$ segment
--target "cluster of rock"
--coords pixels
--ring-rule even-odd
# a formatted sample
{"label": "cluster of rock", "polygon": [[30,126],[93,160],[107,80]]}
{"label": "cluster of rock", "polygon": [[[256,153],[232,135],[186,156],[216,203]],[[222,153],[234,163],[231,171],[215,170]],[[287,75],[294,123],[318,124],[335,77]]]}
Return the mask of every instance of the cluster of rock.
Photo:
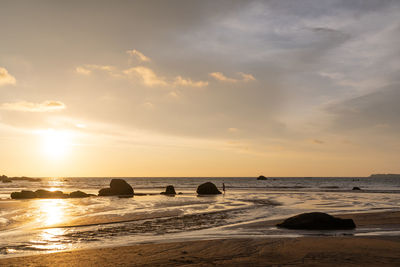
{"label": "cluster of rock", "polygon": [[[76,191],[68,194],[61,191],[51,191],[40,189],[35,191],[23,190],[20,192],[11,192],[11,199],[22,199],[45,198],[49,198],[53,199],[62,198],[82,198],[91,196],[95,196],[92,194],[88,194],[84,192],[80,191]],[[98,195],[99,196],[108,196],[131,197],[134,195],[134,191],[131,185],[128,184],[125,180],[121,179],[112,179],[110,183],[110,187],[100,189]],[[197,194],[202,195],[214,195],[221,194],[216,185],[210,182],[206,182],[198,186],[197,190]],[[166,195],[173,196],[177,194],[173,185],[168,185],[163,193],[162,191],[161,194]]]}
{"label": "cluster of rock", "polygon": [[23,190],[20,192],[12,192],[11,194],[11,198],[14,199],[24,199],[45,198],[50,199],[69,198],[82,198],[91,196],[95,196],[92,194],[88,194],[81,191],[75,191],[68,194],[61,191],[51,191],[40,189],[35,191]]}
{"label": "cluster of rock", "polygon": [[310,213],[305,213],[294,216],[289,218],[285,220],[281,223],[277,224],[278,227],[290,229],[305,230],[347,230],[356,228],[355,222],[351,219],[343,219],[335,217],[325,213],[319,212],[314,212]]}

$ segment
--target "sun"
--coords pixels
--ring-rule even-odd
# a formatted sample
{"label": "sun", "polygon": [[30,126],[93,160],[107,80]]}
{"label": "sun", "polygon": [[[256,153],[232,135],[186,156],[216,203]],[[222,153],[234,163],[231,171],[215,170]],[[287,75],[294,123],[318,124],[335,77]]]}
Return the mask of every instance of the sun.
{"label": "sun", "polygon": [[62,158],[68,154],[72,144],[72,139],[71,134],[65,131],[50,129],[41,132],[43,150],[44,154],[48,157],[52,159]]}

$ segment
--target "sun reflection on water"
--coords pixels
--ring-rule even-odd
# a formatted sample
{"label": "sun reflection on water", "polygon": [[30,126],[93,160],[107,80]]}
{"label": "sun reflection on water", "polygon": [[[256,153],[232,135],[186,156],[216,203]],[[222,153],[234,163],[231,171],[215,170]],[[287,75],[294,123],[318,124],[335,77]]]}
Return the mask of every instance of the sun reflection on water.
{"label": "sun reflection on water", "polygon": [[[68,205],[67,201],[63,199],[41,199],[36,201],[35,207],[37,212],[37,217],[36,221],[37,225],[41,228],[49,227],[53,227],[68,222],[67,218],[69,218],[67,209]],[[72,245],[64,240],[63,236],[66,230],[62,228],[49,228],[45,229],[42,229],[38,236],[31,241],[30,239],[31,247],[37,250],[49,251],[53,251],[64,250],[70,247]]]}
{"label": "sun reflection on water", "polygon": [[38,217],[38,221],[41,225],[42,227],[51,226],[65,222],[65,218],[68,217],[66,213],[66,204],[65,200],[61,199],[42,199],[37,201]]}

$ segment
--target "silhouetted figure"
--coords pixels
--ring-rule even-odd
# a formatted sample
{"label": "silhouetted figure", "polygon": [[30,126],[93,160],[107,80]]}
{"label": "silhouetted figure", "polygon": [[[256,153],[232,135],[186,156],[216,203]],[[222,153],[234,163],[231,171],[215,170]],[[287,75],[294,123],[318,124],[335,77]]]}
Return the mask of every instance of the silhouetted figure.
{"label": "silhouetted figure", "polygon": [[223,182],[222,187],[223,185],[223,191],[225,195],[225,184]]}

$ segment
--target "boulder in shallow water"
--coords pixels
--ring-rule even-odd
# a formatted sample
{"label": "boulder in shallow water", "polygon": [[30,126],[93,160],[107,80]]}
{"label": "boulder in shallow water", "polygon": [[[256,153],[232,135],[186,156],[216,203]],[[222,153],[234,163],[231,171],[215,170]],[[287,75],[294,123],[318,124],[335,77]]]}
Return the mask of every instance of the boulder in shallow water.
{"label": "boulder in shallow water", "polygon": [[206,182],[198,186],[197,190],[196,192],[201,195],[210,195],[221,194],[221,193],[215,185],[216,184],[214,184],[210,182]]}
{"label": "boulder in shallow water", "polygon": [[101,196],[109,196],[128,195],[132,195],[134,194],[134,190],[133,189],[125,180],[121,179],[112,179],[110,183],[110,187],[108,188],[104,188],[100,190],[98,195]]}
{"label": "boulder in shallow water", "polygon": [[40,189],[35,191],[36,197],[37,198],[65,198],[69,195],[63,193],[62,191],[51,191]]}
{"label": "boulder in shallow water", "polygon": [[82,198],[89,197],[93,194],[88,194],[84,192],[80,191],[73,191],[75,192],[71,192],[69,195],[70,198]]}
{"label": "boulder in shallow water", "polygon": [[14,199],[27,199],[36,198],[36,193],[32,191],[23,190],[20,192],[12,192],[11,194],[11,198]]}
{"label": "boulder in shallow water", "polygon": [[176,195],[176,192],[173,185],[168,185],[166,188],[165,192],[161,192],[161,194],[170,195]]}
{"label": "boulder in shallow water", "polygon": [[11,198],[14,199],[23,199],[44,198],[57,199],[64,198],[79,198],[93,196],[92,194],[87,194],[81,191],[76,191],[69,194],[65,194],[61,191],[49,191],[47,190],[39,189],[35,191],[36,192],[23,190],[20,192],[12,192],[11,194]]}
{"label": "boulder in shallow water", "polygon": [[262,175],[258,177],[257,180],[266,180],[268,179],[264,176]]}
{"label": "boulder in shallow water", "polygon": [[325,213],[317,212],[310,213],[305,213],[294,216],[289,218],[285,220],[281,223],[276,225],[279,227],[291,229],[318,230],[335,230],[354,229],[356,226],[352,219],[343,219],[335,217]]}
{"label": "boulder in shallow water", "polygon": [[112,196],[113,194],[111,190],[111,188],[102,188],[101,190],[100,188],[98,195],[101,196]]}
{"label": "boulder in shallow water", "polygon": [[352,190],[361,190],[360,187],[353,187]]}

